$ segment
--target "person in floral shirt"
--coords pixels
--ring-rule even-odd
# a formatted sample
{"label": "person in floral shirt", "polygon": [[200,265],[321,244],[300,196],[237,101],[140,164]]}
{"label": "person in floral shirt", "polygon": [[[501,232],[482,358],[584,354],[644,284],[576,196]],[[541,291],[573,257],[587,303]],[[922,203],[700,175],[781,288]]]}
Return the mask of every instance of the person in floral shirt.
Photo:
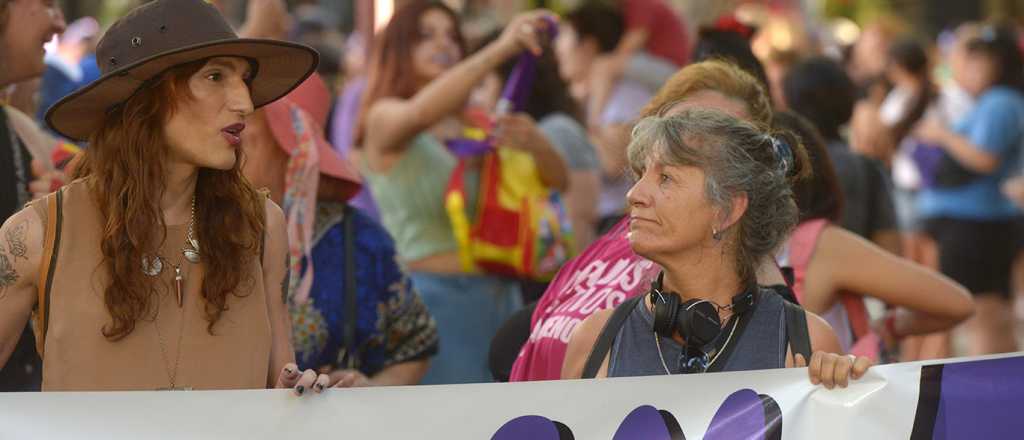
{"label": "person in floral shirt", "polygon": [[436,323],[396,260],[393,241],[383,228],[369,217],[346,203],[361,187],[359,178],[323,137],[330,96],[322,80],[315,75],[284,98],[256,112],[242,135],[246,158],[242,170],[254,185],[267,188],[272,199],[283,207],[288,222],[290,275],[285,289],[292,322],[294,348],[299,369],[314,368],[342,386],[409,385],[418,383],[428,368],[429,359],[439,351]]}

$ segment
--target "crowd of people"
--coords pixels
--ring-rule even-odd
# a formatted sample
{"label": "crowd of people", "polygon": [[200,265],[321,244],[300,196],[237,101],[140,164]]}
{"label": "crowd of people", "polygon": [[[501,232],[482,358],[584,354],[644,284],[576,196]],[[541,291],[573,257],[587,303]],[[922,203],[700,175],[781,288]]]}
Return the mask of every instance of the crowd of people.
{"label": "crowd of people", "polygon": [[807,367],[812,383],[844,387],[878,363],[1017,351],[1013,294],[1024,287],[1024,65],[1018,28],[1004,23],[964,23],[933,42],[889,23],[865,26],[860,39],[839,53],[819,47],[755,56],[756,26],[730,15],[696,27],[662,0],[585,1],[558,14],[542,9],[523,11],[487,35],[469,35],[460,12],[433,0],[399,0],[389,22],[373,36],[352,32],[340,45],[307,8],[289,11],[284,0],[250,0],[243,23],[232,23],[216,0],[153,0],[136,7],[105,29],[88,16],[68,24],[59,6],[46,0],[0,0],[0,221],[0,391],[290,388],[299,396],[335,387],[530,381]]}

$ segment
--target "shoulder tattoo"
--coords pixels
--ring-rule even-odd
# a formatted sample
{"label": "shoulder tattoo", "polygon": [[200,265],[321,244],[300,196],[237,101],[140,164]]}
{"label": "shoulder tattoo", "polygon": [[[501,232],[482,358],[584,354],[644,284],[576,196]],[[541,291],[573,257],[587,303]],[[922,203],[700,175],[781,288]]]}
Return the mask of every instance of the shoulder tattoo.
{"label": "shoulder tattoo", "polygon": [[14,267],[13,263],[3,247],[0,245],[0,300],[5,296],[7,289],[14,285],[19,280],[19,275]]}

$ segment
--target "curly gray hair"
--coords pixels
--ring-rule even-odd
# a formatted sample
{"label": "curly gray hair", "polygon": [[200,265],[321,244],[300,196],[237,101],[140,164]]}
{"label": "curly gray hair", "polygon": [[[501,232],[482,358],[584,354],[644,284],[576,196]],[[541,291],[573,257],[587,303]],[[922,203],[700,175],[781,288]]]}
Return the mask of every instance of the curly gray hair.
{"label": "curly gray hair", "polygon": [[732,212],[733,197],[746,193],[748,200],[747,209],[726,235],[727,248],[733,251],[741,280],[748,283],[756,283],[756,267],[783,243],[797,223],[798,211],[788,177],[802,177],[806,162],[806,155],[797,139],[790,133],[767,134],[751,124],[721,112],[703,109],[692,109],[670,116],[644,118],[634,127],[628,153],[630,168],[635,177],[641,175],[649,158],[654,158],[663,165],[700,167],[705,173],[705,195],[708,201],[725,213]]}

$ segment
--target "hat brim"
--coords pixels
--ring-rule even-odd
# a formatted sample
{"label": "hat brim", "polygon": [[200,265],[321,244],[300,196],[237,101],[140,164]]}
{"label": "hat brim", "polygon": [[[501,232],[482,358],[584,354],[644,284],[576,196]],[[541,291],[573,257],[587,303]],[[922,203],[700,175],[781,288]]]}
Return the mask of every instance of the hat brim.
{"label": "hat brim", "polygon": [[216,57],[239,57],[254,60],[259,66],[251,85],[250,91],[254,107],[259,108],[282,97],[298,86],[315,71],[319,58],[318,52],[306,46],[283,41],[260,39],[232,39],[208,42],[158,54],[111,71],[85,87],[76,91],[57,102],[46,112],[45,119],[52,129],[63,136],[75,140],[84,141],[101,125],[111,107],[125,101],[148,80],[173,67],[195,61]]}
{"label": "hat brim", "polygon": [[355,196],[362,187],[362,180],[352,167],[333,147],[324,137],[322,128],[314,122],[312,116],[286,98],[264,108],[266,119],[272,134],[276,142],[283,151],[290,155],[297,146],[299,141],[296,135],[292,119],[291,111],[301,112],[306,122],[311,125],[307,129],[312,130],[317,149],[318,165],[319,172],[323,175],[340,180],[346,185],[342,198],[346,201]]}

